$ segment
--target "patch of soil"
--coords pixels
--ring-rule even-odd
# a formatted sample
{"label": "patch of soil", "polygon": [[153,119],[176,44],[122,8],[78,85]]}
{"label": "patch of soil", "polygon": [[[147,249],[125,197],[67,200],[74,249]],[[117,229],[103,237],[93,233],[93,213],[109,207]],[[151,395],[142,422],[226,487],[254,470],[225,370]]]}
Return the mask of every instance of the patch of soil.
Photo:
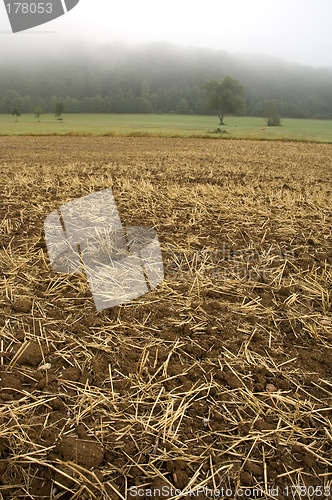
{"label": "patch of soil", "polygon": [[103,462],[104,456],[104,451],[100,444],[92,441],[78,439],[70,437],[62,439],[57,446],[55,451],[53,453],[59,456],[59,458],[65,461],[70,461],[78,464],[87,469],[96,468]]}
{"label": "patch of soil", "polygon": [[[330,145],[244,141],[216,141],[140,138],[0,137],[1,246],[0,251],[0,366],[0,494],[5,498],[111,498],[134,497],[134,489],[143,485],[145,492],[140,498],[170,498],[167,488],[180,489],[200,484],[234,489],[239,485],[262,489],[279,486],[281,492],[293,485],[324,486],[332,470],[332,456],[328,433],[332,412],[331,303],[331,206]],[[42,225],[47,215],[69,201],[105,188],[112,188],[123,224],[156,227],[164,259],[165,279],[156,289],[129,303],[97,313],[85,275],[58,274],[50,268]],[[194,498],[206,498],[202,492]]]}

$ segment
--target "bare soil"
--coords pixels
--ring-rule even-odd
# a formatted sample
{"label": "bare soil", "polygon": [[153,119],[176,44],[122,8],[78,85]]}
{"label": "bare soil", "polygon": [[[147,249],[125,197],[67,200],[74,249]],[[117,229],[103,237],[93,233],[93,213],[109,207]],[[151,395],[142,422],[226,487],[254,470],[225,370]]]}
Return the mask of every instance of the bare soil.
{"label": "bare soil", "polygon": [[[332,466],[332,350],[331,280],[332,248],[332,152],[331,145],[275,142],[146,138],[0,137],[0,499],[122,499],[135,497],[134,487],[143,488],[141,498],[182,498],[176,490],[229,488],[236,499],[240,487],[255,488],[271,499],[270,488],[278,488],[278,498],[330,498]],[[165,279],[155,290],[125,305],[97,313],[85,276],[58,274],[50,268],[42,225],[47,215],[68,201],[105,188],[112,188],[123,224],[152,226],[157,230],[164,260]],[[194,498],[208,498],[203,491]]]}

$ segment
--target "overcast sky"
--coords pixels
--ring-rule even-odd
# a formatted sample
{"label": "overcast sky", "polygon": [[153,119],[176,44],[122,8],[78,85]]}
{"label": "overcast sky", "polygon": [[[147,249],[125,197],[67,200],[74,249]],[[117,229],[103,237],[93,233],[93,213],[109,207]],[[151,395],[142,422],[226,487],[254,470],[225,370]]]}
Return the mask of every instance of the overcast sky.
{"label": "overcast sky", "polygon": [[99,43],[121,41],[129,44],[146,42],[166,41],[185,46],[194,46],[225,50],[232,53],[262,54],[281,58],[287,61],[316,66],[332,66],[332,0],[145,0],[81,0],[75,8],[65,15],[33,30],[15,34],[9,33],[10,27],[4,5],[0,0],[0,34],[1,54],[5,48],[29,48],[33,51],[42,50],[43,45],[55,45],[60,41],[76,38],[89,42]]}

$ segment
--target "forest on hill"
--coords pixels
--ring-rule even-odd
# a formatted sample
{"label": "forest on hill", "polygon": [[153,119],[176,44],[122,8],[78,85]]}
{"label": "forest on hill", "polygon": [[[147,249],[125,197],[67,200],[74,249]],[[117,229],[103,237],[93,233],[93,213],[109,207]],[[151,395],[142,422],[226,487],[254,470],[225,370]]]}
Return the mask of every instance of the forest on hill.
{"label": "forest on hill", "polygon": [[18,107],[22,113],[32,113],[37,105],[45,112],[54,112],[56,103],[62,101],[66,112],[71,113],[152,113],[211,114],[207,109],[204,83],[212,79],[222,81],[225,76],[230,75],[239,80],[245,90],[246,114],[252,116],[263,116],[267,104],[275,104],[281,117],[332,119],[332,68],[317,68],[288,63],[281,60],[258,56],[232,55],[225,52],[194,48],[183,48],[164,43],[130,47],[118,42],[86,51],[68,48],[65,54],[50,54],[41,58],[23,58],[19,61],[11,62],[10,58],[4,58],[0,63],[0,113],[12,113],[14,107]]}

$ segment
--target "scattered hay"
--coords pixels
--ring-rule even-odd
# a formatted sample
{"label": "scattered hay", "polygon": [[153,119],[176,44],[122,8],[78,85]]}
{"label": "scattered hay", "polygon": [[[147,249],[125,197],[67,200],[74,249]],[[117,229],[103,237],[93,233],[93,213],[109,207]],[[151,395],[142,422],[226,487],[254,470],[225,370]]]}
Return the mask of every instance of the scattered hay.
{"label": "scattered hay", "polygon": [[[301,485],[330,488],[332,467],[331,442],[332,383],[331,342],[332,329],[331,306],[331,216],[330,147],[326,145],[138,138],[10,138],[1,138],[1,163],[0,336],[0,495],[4,498],[122,499],[134,497],[136,487],[157,491],[167,487],[171,493],[163,498],[181,498],[177,490],[202,492],[194,498],[207,498],[202,488],[231,490],[233,499],[241,486],[256,489],[271,499],[271,488],[279,487],[278,500]],[[50,270],[43,233],[43,223],[46,215],[67,201],[111,186],[124,224],[145,225],[156,228],[162,246],[166,278],[158,288],[131,303],[97,313],[84,275],[65,276]]]}

